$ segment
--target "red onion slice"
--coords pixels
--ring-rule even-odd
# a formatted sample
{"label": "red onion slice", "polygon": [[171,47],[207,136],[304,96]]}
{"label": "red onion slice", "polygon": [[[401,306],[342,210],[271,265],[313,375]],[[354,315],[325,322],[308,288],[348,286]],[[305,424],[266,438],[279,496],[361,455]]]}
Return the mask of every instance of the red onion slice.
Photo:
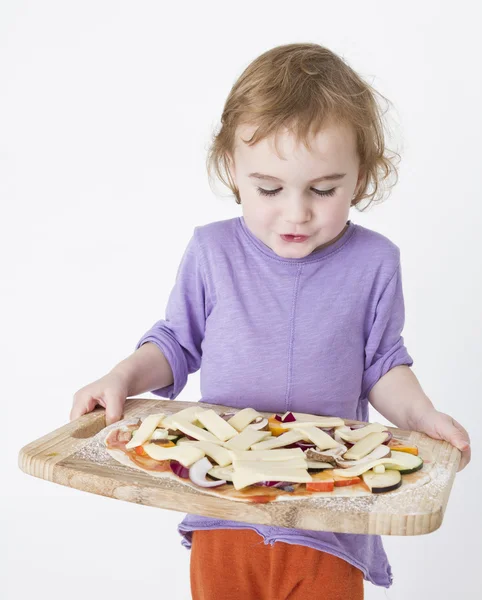
{"label": "red onion slice", "polygon": [[385,430],[384,429],[383,433],[387,433],[389,436],[385,442],[382,442],[385,444],[389,442],[393,437],[393,435],[391,431]]}
{"label": "red onion slice", "polygon": [[197,485],[201,487],[214,487],[226,484],[226,480],[217,480],[211,481],[206,479],[206,475],[213,467],[210,461],[205,457],[204,457],[199,460],[191,465],[189,469],[189,477],[192,482]]}
{"label": "red onion slice", "polygon": [[277,413],[275,416],[275,419],[280,422],[282,422],[282,420],[281,415],[280,417]]}
{"label": "red onion slice", "polygon": [[279,481],[263,481],[258,483],[255,485],[270,487],[276,487],[278,488],[286,486],[292,486],[293,484],[289,482]]}
{"label": "red onion slice", "polygon": [[170,460],[170,467],[173,473],[182,478],[189,479],[189,469],[185,467],[179,462],[175,460]]}
{"label": "red onion slice", "polygon": [[284,418],[282,418],[282,422],[292,422],[296,421],[296,419],[293,414],[292,412],[288,412]]}

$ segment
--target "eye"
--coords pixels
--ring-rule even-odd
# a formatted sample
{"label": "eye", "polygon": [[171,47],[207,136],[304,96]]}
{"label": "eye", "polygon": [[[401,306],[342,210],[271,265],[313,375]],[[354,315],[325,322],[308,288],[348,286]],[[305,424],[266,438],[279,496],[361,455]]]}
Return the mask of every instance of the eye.
{"label": "eye", "polygon": [[333,188],[329,190],[320,190],[313,188],[311,188],[317,195],[322,196],[330,196],[334,195],[336,188]]}
{"label": "eye", "polygon": [[278,192],[282,190],[282,188],[280,188],[273,190],[266,190],[262,188],[258,187],[257,186],[257,190],[260,195],[269,196],[273,196],[277,194]]}
{"label": "eye", "polygon": [[[257,186],[257,190],[260,195],[269,196],[274,196],[278,194],[283,188],[279,188],[272,190],[266,190]],[[319,190],[315,188],[311,188],[313,192],[320,196],[333,196],[337,188],[333,188],[329,190]]]}

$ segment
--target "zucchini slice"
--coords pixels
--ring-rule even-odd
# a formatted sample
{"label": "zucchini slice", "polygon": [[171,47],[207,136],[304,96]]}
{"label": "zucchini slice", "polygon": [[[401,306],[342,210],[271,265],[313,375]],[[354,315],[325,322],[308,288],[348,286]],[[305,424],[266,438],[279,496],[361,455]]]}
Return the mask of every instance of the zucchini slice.
{"label": "zucchini slice", "polygon": [[374,473],[372,469],[362,474],[363,480],[372,493],[382,493],[392,491],[398,488],[402,485],[402,481],[401,472],[397,470],[387,470],[383,473]]}
{"label": "zucchini slice", "polygon": [[219,479],[225,480],[231,482],[233,481],[233,474],[234,470],[232,466],[223,467],[219,466],[215,466],[208,471],[207,474],[214,478]]}
{"label": "zucchini slice", "polygon": [[423,467],[423,460],[418,456],[405,452],[396,451],[392,449],[391,454],[391,458],[394,459],[404,467],[399,467],[398,465],[386,464],[385,467],[388,470],[398,470],[402,475],[409,474],[415,472],[419,470]]}
{"label": "zucchini slice", "polygon": [[307,460],[307,469],[310,470],[332,469],[333,469],[333,465],[329,463],[325,462],[317,461],[313,461]]}

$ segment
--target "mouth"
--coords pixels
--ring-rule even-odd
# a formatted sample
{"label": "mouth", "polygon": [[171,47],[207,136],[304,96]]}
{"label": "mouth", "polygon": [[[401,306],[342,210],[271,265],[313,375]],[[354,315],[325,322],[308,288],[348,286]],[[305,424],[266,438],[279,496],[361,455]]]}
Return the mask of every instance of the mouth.
{"label": "mouth", "polygon": [[303,235],[285,234],[281,234],[280,237],[286,242],[291,242],[300,243],[305,241],[311,236]]}

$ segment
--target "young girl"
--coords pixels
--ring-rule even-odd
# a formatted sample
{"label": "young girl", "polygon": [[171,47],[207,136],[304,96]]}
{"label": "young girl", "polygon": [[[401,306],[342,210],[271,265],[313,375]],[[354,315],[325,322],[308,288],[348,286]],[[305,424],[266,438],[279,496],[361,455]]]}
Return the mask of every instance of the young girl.
{"label": "young girl", "polygon": [[[125,398],[148,391],[173,400],[182,392],[189,374],[201,369],[201,402],[280,413],[295,411],[369,421],[369,402],[394,425],[449,441],[463,452],[459,471],[470,461],[469,436],[463,427],[447,415],[436,411],[409,367],[413,364],[401,334],[405,322],[399,248],[382,235],[348,221],[350,207],[380,199],[380,183],[396,171],[385,151],[382,121],[374,90],[335,54],[315,44],[291,44],[271,49],[252,62],[231,89],[209,157],[209,167],[229,186],[242,210],[242,216],[197,227],[185,251],[163,320],[158,321],[137,343],[136,351],[105,376],[75,393],[72,420],[100,405],[105,406],[107,425],[121,418]],[[385,588],[392,584],[392,574],[380,536],[340,534],[322,531],[297,530],[187,515],[178,528],[186,547],[191,548],[191,586],[193,599],[298,599],[310,597],[362,599],[364,579]]]}

